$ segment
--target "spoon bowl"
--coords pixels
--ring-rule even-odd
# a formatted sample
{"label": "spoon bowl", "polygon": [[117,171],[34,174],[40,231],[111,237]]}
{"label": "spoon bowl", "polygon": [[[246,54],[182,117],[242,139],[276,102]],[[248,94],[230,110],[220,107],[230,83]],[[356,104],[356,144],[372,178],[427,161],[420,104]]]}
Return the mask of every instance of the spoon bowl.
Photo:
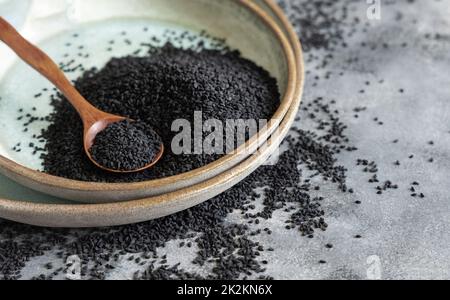
{"label": "spoon bowl", "polygon": [[116,170],[107,168],[99,164],[91,155],[90,150],[95,142],[96,136],[110,125],[119,122],[127,120],[127,118],[107,113],[98,109],[88,102],[75,88],[51,58],[41,50],[29,42],[17,32],[15,28],[0,16],[0,39],[7,45],[24,61],[55,85],[64,95],[77,111],[83,121],[84,131],[83,142],[85,151],[88,158],[98,167],[103,170],[116,173],[132,173],[142,171],[155,165],[162,157],[165,147],[161,144],[160,150],[153,160],[143,167],[135,170]]}
{"label": "spoon bowl", "polygon": [[153,161],[141,168],[133,170],[118,170],[107,168],[96,161],[92,156],[90,150],[94,144],[96,136],[109,126],[115,123],[121,122],[127,120],[133,122],[134,120],[129,119],[122,117],[110,114],[106,114],[103,118],[95,122],[88,128],[85,124],[84,141],[84,148],[87,155],[90,160],[99,168],[106,171],[114,173],[124,173],[122,174],[140,172],[150,168],[154,166],[162,157],[164,152],[164,145],[165,144],[161,143],[160,150]]}

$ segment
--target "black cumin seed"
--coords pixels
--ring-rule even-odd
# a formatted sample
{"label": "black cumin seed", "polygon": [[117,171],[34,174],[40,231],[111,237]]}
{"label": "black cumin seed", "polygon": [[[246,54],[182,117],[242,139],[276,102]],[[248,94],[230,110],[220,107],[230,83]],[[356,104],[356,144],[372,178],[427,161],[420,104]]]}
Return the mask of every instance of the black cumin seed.
{"label": "black cumin seed", "polygon": [[[170,144],[176,134],[171,129],[172,122],[178,119],[193,120],[194,112],[202,110],[204,119],[218,119],[224,122],[228,119],[270,119],[277,108],[280,98],[276,81],[264,70],[248,60],[241,58],[239,52],[227,52],[212,50],[179,50],[169,44],[161,48],[150,48],[150,53],[144,57],[133,57],[113,58],[102,70],[89,70],[75,82],[77,89],[96,106],[105,111],[129,117],[149,125],[161,136],[164,142]],[[78,146],[82,131],[82,126],[74,110],[63,99],[58,93],[52,102],[55,111],[50,117],[50,127],[44,131],[43,136],[46,140],[46,153],[44,153],[44,170],[52,175],[83,181],[120,182],[133,182],[165,177],[182,173],[198,168],[218,159],[222,155],[174,155],[169,146],[161,161],[152,169],[134,174],[111,174],[100,171],[88,161],[82,150]],[[67,138],[67,131],[73,139],[61,138],[62,133]],[[58,159],[63,148],[64,159]],[[70,166],[63,162],[67,159],[72,162]],[[255,96],[258,100],[258,105],[254,105]],[[119,76],[127,73],[133,76]]]}
{"label": "black cumin seed", "polygon": [[144,167],[152,162],[160,151],[162,142],[157,134],[153,130],[153,129],[144,123],[140,122],[131,122],[126,120],[121,122],[114,123],[109,126],[98,134],[90,151],[93,159],[101,165],[109,169],[125,171],[136,170]]}

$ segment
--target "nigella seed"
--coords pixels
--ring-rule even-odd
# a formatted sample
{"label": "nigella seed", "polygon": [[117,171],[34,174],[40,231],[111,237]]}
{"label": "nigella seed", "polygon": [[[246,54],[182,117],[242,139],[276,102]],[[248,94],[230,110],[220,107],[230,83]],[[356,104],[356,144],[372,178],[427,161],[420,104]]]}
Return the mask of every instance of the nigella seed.
{"label": "nigella seed", "polygon": [[[202,109],[204,119],[217,119],[224,122],[228,119],[240,118],[243,110],[249,119],[270,119],[279,104],[280,96],[276,80],[266,71],[248,60],[242,58],[238,52],[207,50],[178,49],[169,44],[160,48],[148,47],[151,54],[141,57],[113,58],[103,69],[88,71],[75,82],[77,89],[96,106],[105,111],[119,109],[120,114],[151,126],[161,137],[164,142],[170,144],[176,134],[171,129],[172,122],[179,119],[192,120],[195,111]],[[132,174],[111,174],[99,171],[86,157],[75,141],[81,131],[76,117],[65,101],[56,101],[64,97],[57,93],[52,103],[56,112],[50,116],[50,127],[43,132],[47,151],[44,155],[44,171],[53,175],[76,180],[110,182],[133,182],[161,178],[186,172],[207,165],[223,155],[174,155],[169,147],[162,159],[152,169]],[[126,160],[121,166],[117,160],[111,165],[115,168],[128,168],[133,164],[142,165],[142,160],[133,161],[134,157],[123,155],[121,161]],[[94,156],[102,164],[110,164],[115,157],[113,153],[102,147],[104,154]],[[74,141],[59,137],[64,132],[70,132],[74,137]],[[227,99],[227,105],[217,105],[217,99]],[[58,159],[62,148],[67,150],[64,159]],[[70,161],[74,167],[68,168],[66,161]],[[212,85],[211,78],[220,79]],[[131,72],[134,76],[119,76]],[[256,94],[258,98],[258,105],[254,105]],[[240,79],[236,81],[235,74],[240,74]],[[103,93],[108,93],[109,97],[103,97]],[[137,146],[145,148],[141,143]],[[186,86],[190,88],[176,88]]]}
{"label": "nigella seed", "polygon": [[162,141],[159,136],[155,133],[153,129],[144,123],[138,122],[131,122],[127,120],[121,122],[117,122],[110,125],[96,136],[94,143],[90,150],[93,159],[108,169],[123,171],[130,171],[140,169],[152,163],[155,158],[161,150]]}

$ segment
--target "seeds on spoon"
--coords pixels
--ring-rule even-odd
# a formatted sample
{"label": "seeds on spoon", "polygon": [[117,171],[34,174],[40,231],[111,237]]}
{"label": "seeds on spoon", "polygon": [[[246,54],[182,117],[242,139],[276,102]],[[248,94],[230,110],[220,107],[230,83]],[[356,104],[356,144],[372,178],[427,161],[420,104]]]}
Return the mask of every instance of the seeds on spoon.
{"label": "seeds on spoon", "polygon": [[145,167],[153,162],[161,150],[162,143],[161,139],[150,126],[144,123],[127,120],[111,124],[102,131],[98,133],[90,150],[89,150],[92,157],[96,162],[107,169],[121,171],[131,171],[140,169]]}

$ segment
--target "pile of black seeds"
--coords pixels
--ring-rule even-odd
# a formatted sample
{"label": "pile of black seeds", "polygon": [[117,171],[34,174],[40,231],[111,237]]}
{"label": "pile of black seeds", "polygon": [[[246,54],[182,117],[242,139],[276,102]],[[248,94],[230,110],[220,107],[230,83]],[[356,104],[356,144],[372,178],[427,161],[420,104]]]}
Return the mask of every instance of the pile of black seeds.
{"label": "pile of black seeds", "polygon": [[[181,50],[169,44],[161,48],[150,48],[150,54],[143,57],[131,56],[112,59],[103,69],[86,71],[75,83],[76,87],[85,98],[101,110],[142,122],[155,129],[166,145],[171,145],[173,138],[179,132],[172,132],[171,127],[173,122],[178,119],[187,120],[194,125],[194,112],[201,111],[204,119],[216,119],[224,122],[229,119],[271,119],[280,102],[280,96],[276,81],[269,73],[252,62],[243,58],[236,51],[199,49],[193,50]],[[83,130],[81,122],[75,111],[61,94],[51,100],[54,111],[49,118],[50,126],[38,137],[46,140],[45,153],[42,154],[44,171],[53,175],[76,180],[104,182],[126,182],[141,181],[180,174],[203,166],[218,159],[221,155],[193,154],[174,155],[169,147],[160,161],[155,167],[139,173],[129,174],[113,174],[97,169],[87,158],[81,146]]]}
{"label": "pile of black seeds", "polygon": [[98,133],[90,150],[90,153],[93,159],[102,166],[110,170],[127,171],[131,171],[140,169],[152,163],[161,150],[162,141],[158,134],[150,127],[147,124],[139,122],[132,122],[126,120],[111,124],[102,131]]}
{"label": "pile of black seeds", "polygon": [[[346,46],[344,42],[345,32],[343,27],[348,20],[349,12],[349,8],[348,4],[353,0],[342,1],[346,3],[336,3],[332,0],[308,1],[298,1],[280,0],[279,3],[287,12],[293,25],[299,30],[299,34],[305,51],[318,50],[324,49],[332,51],[337,48],[342,46]],[[353,21],[358,23],[360,21]]]}

